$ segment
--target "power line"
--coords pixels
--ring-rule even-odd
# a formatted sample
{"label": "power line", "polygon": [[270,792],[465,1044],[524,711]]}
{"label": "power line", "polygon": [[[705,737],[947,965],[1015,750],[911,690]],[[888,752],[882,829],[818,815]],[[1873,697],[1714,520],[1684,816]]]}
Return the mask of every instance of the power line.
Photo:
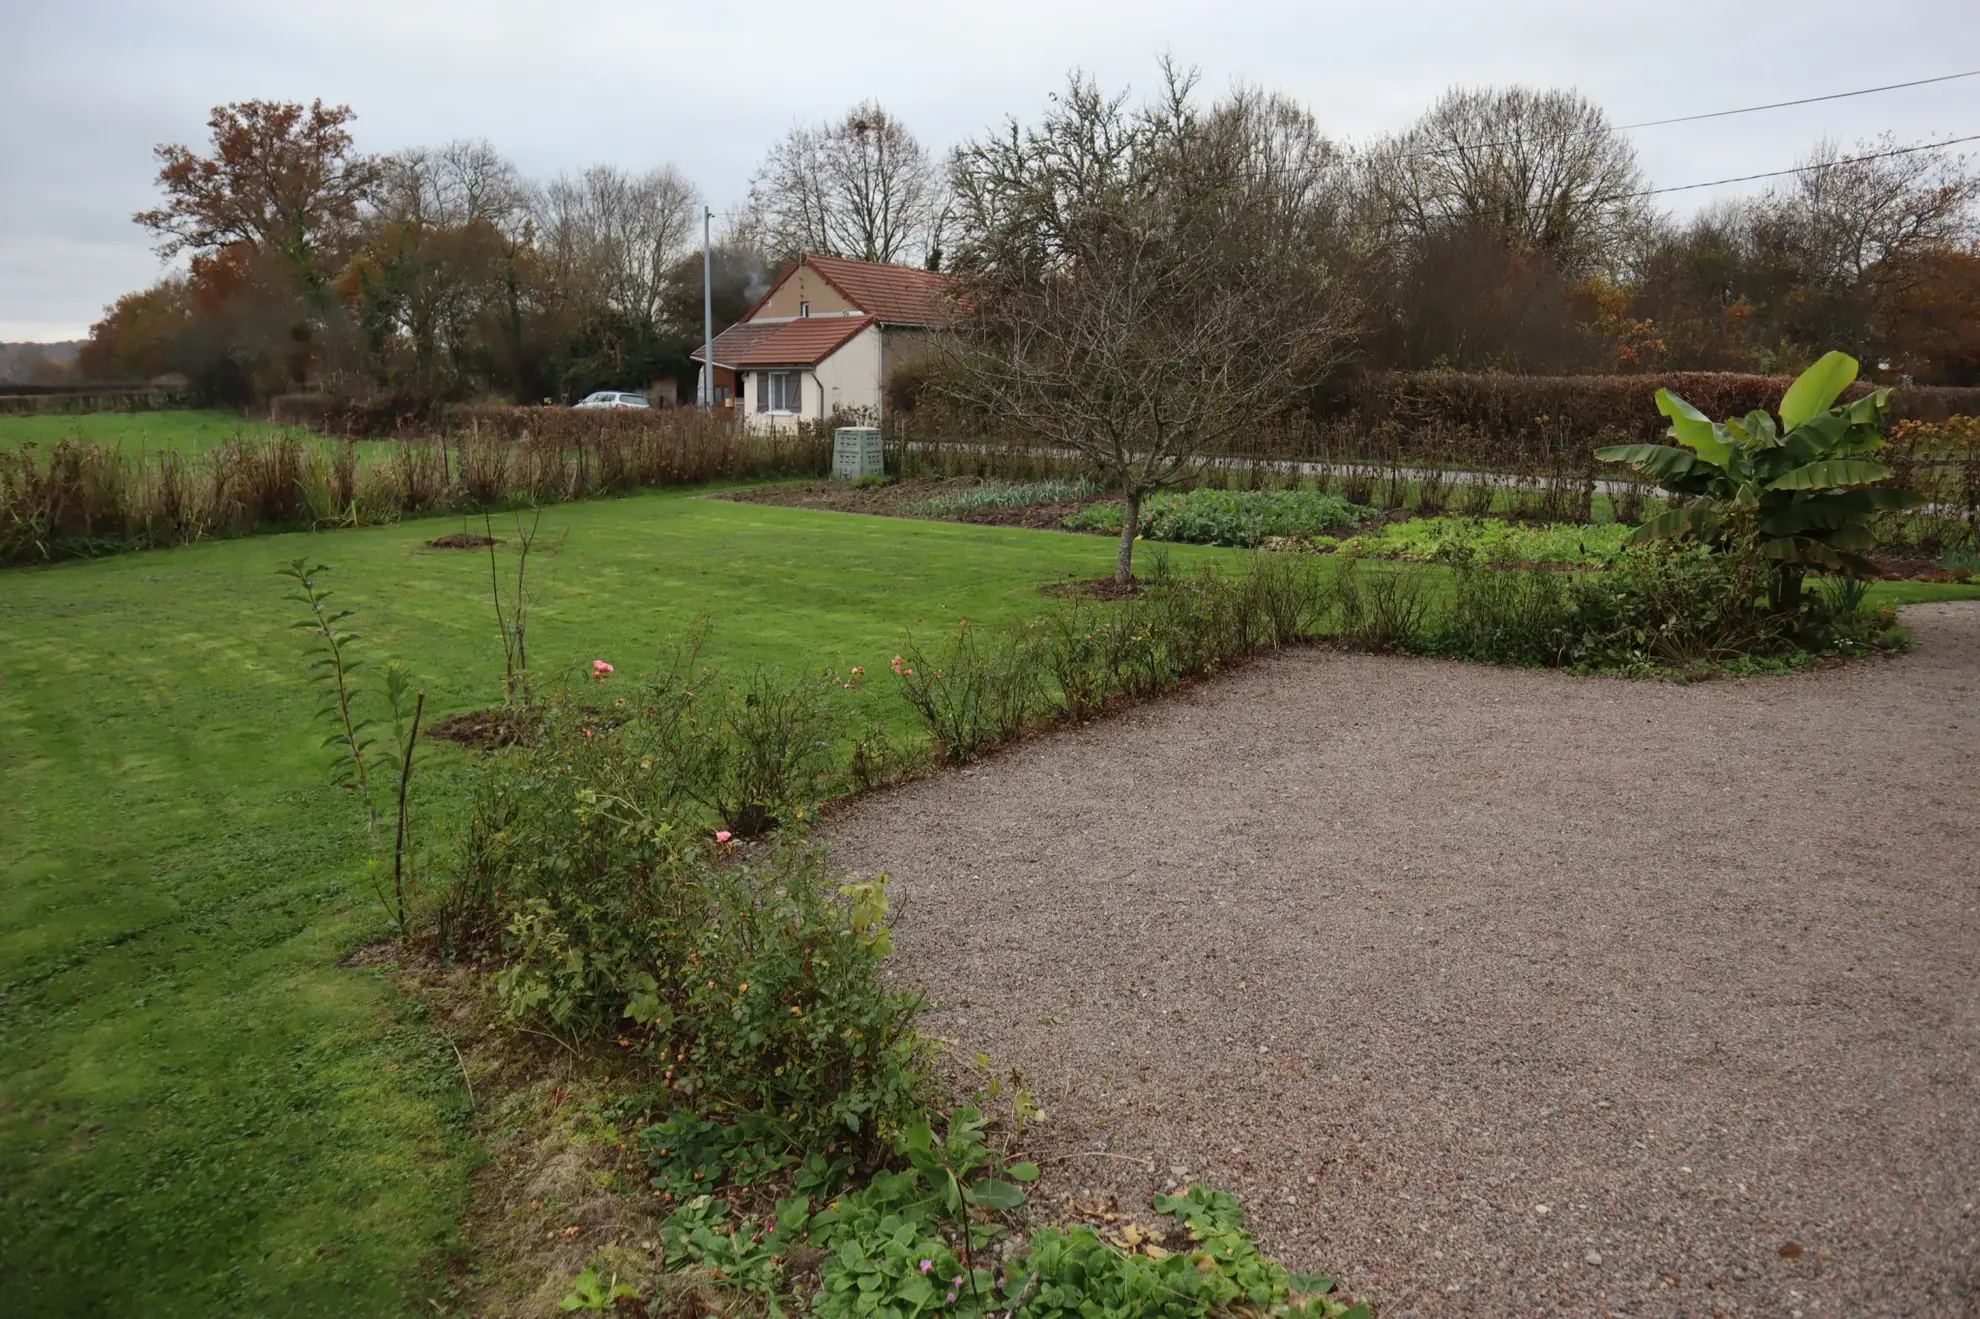
{"label": "power line", "polygon": [[1888,91],[1980,76],[1980,69],[1851,91],[1842,92],[1720,111],[1618,125],[1613,131],[1620,131],[1696,121],[1860,96]]}
{"label": "power line", "polygon": [[1806,173],[1848,164],[1865,162],[1924,151],[1938,150],[1951,146],[1980,140],[1980,133],[1932,143],[1917,145],[1779,170],[1704,182],[1655,188],[1615,196],[1604,200],[1622,200]]}
{"label": "power line", "polygon": [[[1928,78],[1822,95],[1711,112],[1617,125],[1607,125],[1578,131],[1570,136],[1596,136],[1644,128],[1713,119],[1866,95],[1980,76],[1979,69]],[[1424,149],[1400,154],[1399,159],[1413,159],[1454,155],[1520,144],[1520,138]]]}

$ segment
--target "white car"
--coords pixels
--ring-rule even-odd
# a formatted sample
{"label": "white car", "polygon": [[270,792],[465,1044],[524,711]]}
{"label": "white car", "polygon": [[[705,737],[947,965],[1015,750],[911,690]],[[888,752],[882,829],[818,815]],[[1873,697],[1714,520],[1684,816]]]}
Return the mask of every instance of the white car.
{"label": "white car", "polygon": [[649,402],[642,394],[613,391],[599,391],[591,394],[573,406],[577,408],[649,408]]}

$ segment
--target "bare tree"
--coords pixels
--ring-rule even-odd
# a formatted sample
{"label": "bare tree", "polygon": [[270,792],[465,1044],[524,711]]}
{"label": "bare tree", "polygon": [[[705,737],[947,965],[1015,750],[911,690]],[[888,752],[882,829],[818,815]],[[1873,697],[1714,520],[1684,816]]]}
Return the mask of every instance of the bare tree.
{"label": "bare tree", "polygon": [[1887,134],[1844,151],[1833,141],[1823,141],[1801,162],[1803,169],[1789,185],[1757,200],[1753,206],[1789,215],[1811,275],[1854,284],[1879,267],[1894,274],[1918,251],[1964,246],[1975,240],[1980,177],[1967,170],[1964,156],[1940,151],[1911,151],[1901,155],[1894,136]]}
{"label": "bare tree", "polygon": [[1611,127],[1606,111],[1574,91],[1513,88],[1450,91],[1407,132],[1377,143],[1365,156],[1371,213],[1391,237],[1418,241],[1454,228],[1491,234],[1514,250],[1542,252],[1571,277],[1613,267],[1624,244],[1642,227],[1648,215],[1633,146]]}
{"label": "bare tree", "polygon": [[807,251],[879,262],[921,261],[940,248],[938,229],[943,212],[940,174],[926,151],[901,122],[873,101],[854,106],[837,123],[798,127],[772,149],[752,181],[748,211],[749,238],[780,257]]}
{"label": "bare tree", "polygon": [[1332,153],[1320,149],[1284,150],[1307,135],[1287,109],[1240,96],[1203,114],[1191,104],[1193,78],[1166,67],[1163,95],[1139,111],[1077,76],[1037,127],[1016,125],[959,149],[953,168],[959,230],[957,310],[944,386],[957,401],[1051,445],[1079,452],[1102,483],[1120,492],[1126,505],[1115,576],[1129,580],[1145,495],[1184,480],[1202,460],[1277,411],[1288,408],[1341,357],[1351,326],[1349,307],[1313,237]]}
{"label": "bare tree", "polygon": [[532,205],[554,281],[571,297],[611,309],[648,324],[656,323],[666,300],[671,272],[692,238],[701,203],[700,193],[672,165],[634,175],[608,165],[595,165],[576,179],[561,177],[540,189]]}

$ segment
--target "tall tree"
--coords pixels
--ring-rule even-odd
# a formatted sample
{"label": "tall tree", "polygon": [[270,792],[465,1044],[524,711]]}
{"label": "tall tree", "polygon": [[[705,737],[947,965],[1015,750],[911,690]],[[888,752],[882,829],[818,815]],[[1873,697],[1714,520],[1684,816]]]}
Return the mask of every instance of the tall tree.
{"label": "tall tree", "polygon": [[1081,455],[1099,480],[1122,494],[1125,507],[1116,578],[1131,581],[1133,548],[1145,495],[1186,478],[1200,461],[1277,411],[1288,410],[1344,355],[1352,328],[1351,305],[1316,239],[1316,210],[1328,195],[1326,150],[1281,150],[1287,141],[1309,141],[1309,126],[1241,97],[1204,113],[1192,101],[1193,78],[1166,66],[1162,95],[1138,111],[1077,76],[1035,127],[1017,125],[961,147],[953,164],[958,231],[956,316],[943,387],[963,406]]}
{"label": "tall tree", "polygon": [[538,191],[533,207],[541,244],[566,296],[650,324],[656,323],[666,302],[671,274],[693,237],[702,202],[699,192],[672,165],[635,175],[608,165],[595,165],[576,178],[560,177]]}
{"label": "tall tree", "polygon": [[1400,237],[1419,241],[1442,230],[1461,229],[1492,236],[1513,251],[1543,252],[1570,278],[1613,268],[1625,243],[1646,217],[1641,178],[1631,143],[1614,130],[1604,110],[1576,92],[1512,87],[1499,89],[1451,90],[1407,132],[1376,144],[1367,155],[1368,182],[1382,223]]}
{"label": "tall tree", "polygon": [[780,258],[806,251],[880,262],[922,262],[940,247],[939,233],[944,215],[940,174],[928,153],[901,122],[874,101],[864,101],[831,124],[798,127],[772,149],[752,180],[748,212],[750,239]]}
{"label": "tall tree", "polygon": [[160,255],[213,253],[237,244],[284,259],[307,285],[320,280],[326,258],[354,231],[361,208],[380,178],[377,161],[356,153],[346,125],[355,117],[350,107],[252,100],[216,107],[209,120],[213,153],[204,156],[183,145],[166,144],[156,148],[165,205],[135,215],[135,221],[159,236]]}

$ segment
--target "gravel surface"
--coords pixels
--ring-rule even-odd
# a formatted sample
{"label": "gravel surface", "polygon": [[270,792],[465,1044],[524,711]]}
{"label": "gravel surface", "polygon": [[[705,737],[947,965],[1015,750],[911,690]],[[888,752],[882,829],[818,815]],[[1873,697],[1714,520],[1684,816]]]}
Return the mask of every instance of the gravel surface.
{"label": "gravel surface", "polygon": [[834,826],[840,863],[893,874],[901,970],[934,999],[933,1032],[1023,1070],[1046,1108],[1047,1195],[1106,1196],[1149,1222],[1152,1191],[1198,1177],[1241,1194],[1266,1245],[1294,1265],[1332,1271],[1383,1314],[1975,1315],[1980,1297],[1980,603],[1912,607],[1913,654],[1801,676],[1674,685],[1321,652],[1291,653],[1131,712],[866,801]]}

